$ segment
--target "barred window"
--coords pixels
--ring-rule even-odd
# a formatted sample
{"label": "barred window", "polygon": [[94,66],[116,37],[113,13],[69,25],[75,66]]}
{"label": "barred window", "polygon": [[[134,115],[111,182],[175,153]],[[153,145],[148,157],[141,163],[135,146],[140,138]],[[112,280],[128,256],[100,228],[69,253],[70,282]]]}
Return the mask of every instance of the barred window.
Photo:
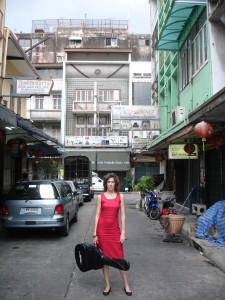
{"label": "barred window", "polygon": [[[108,102],[119,101],[120,99],[120,91],[118,90],[100,90],[99,88],[98,93],[98,101],[101,102]],[[76,90],[76,102],[93,102],[94,100],[94,90]]]}
{"label": "barred window", "polygon": [[208,58],[207,39],[207,31],[206,16],[206,12],[204,12],[193,27],[182,47],[180,53],[180,70],[181,68],[180,77],[180,89],[182,89],[190,82],[191,78],[195,76],[207,62]]}

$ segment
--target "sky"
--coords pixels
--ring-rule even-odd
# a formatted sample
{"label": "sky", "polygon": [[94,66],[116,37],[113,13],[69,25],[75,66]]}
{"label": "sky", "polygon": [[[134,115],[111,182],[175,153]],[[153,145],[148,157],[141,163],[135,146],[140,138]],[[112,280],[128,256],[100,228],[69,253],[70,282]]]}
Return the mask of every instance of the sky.
{"label": "sky", "polygon": [[14,33],[30,33],[32,30],[32,20],[57,19],[86,19],[101,19],[124,20],[129,20],[130,28],[129,33],[150,34],[150,15],[149,0],[6,0],[6,9],[5,26],[9,27]]}

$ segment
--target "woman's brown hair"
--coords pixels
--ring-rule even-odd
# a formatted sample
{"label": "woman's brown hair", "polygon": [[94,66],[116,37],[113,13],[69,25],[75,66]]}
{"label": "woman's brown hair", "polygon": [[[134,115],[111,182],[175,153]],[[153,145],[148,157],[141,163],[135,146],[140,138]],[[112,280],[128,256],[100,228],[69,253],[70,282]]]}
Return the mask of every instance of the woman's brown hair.
{"label": "woman's brown hair", "polygon": [[103,178],[104,193],[105,192],[107,191],[107,183],[110,178],[113,178],[115,182],[115,191],[117,194],[120,190],[119,189],[119,177],[114,173],[110,173],[106,174]]}

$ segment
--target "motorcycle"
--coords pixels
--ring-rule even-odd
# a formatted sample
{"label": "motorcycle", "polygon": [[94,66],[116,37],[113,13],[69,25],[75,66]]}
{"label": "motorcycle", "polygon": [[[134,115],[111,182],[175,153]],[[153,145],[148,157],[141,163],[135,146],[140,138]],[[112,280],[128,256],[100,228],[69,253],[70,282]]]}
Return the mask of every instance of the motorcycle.
{"label": "motorcycle", "polygon": [[176,199],[173,195],[172,197],[167,197],[166,199],[162,200],[162,209],[160,210],[160,214],[159,221],[163,228],[164,227],[165,227],[164,219],[163,216],[166,215],[173,214],[177,214],[177,211],[175,207],[174,208],[174,204]]}
{"label": "motorcycle", "polygon": [[150,219],[152,220],[156,220],[159,218],[160,214],[160,207],[158,203],[157,195],[152,191],[147,189],[144,190],[144,191],[146,195],[145,196],[144,208],[145,212]]}

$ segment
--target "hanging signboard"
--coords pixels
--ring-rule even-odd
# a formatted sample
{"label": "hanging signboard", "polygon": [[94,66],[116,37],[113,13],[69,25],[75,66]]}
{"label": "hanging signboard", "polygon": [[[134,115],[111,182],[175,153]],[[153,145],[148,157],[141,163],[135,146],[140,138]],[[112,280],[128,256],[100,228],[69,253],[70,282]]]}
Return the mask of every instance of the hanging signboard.
{"label": "hanging signboard", "polygon": [[198,145],[196,144],[194,144],[195,149],[193,153],[189,154],[185,152],[184,148],[185,144],[171,144],[170,146],[169,144],[168,159],[198,159]]}
{"label": "hanging signboard", "polygon": [[49,95],[52,89],[53,85],[53,80],[33,79],[16,79],[14,80],[13,89],[13,96],[18,97],[29,97],[33,95]]}
{"label": "hanging signboard", "polygon": [[127,105],[115,105],[111,107],[112,119],[112,129],[117,130],[137,130],[141,131],[146,130],[156,130],[160,129],[159,114],[159,106],[147,106],[135,105],[131,106]]}

